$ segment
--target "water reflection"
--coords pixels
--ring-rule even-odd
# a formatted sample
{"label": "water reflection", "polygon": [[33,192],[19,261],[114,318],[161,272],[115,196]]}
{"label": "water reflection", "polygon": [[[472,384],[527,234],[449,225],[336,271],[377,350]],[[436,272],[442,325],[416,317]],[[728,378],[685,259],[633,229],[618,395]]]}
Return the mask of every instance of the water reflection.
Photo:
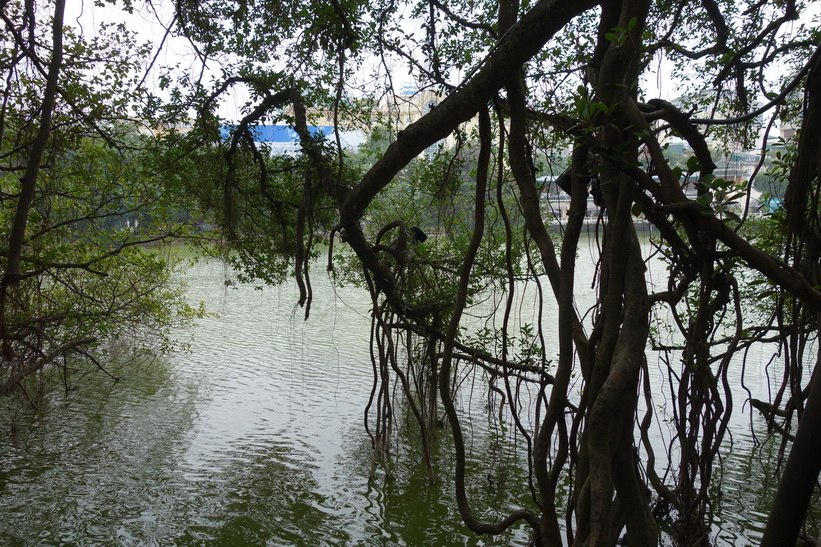
{"label": "water reflection", "polygon": [[148,541],[158,531],[152,523],[160,521],[179,494],[179,480],[174,470],[176,461],[185,447],[195,416],[197,389],[183,384],[172,384],[165,368],[157,366],[135,372],[140,381],[117,384],[93,384],[78,392],[68,394],[54,393],[47,399],[41,414],[23,423],[15,445],[6,434],[0,439],[3,457],[0,478],[2,497],[0,541],[11,543],[69,544],[127,538],[138,530],[152,530],[142,538]]}
{"label": "water reflection", "polygon": [[294,306],[296,293],[290,284],[261,291],[251,286],[225,287],[223,265],[201,262],[188,274],[192,302],[205,301],[218,316],[204,319],[187,336],[191,349],[131,372],[119,384],[102,377],[89,377],[79,390],[66,394],[59,390],[51,393],[37,415],[30,413],[20,422],[16,445],[8,435],[0,435],[0,544],[245,545],[310,545],[333,544],[389,545],[428,542],[444,545],[485,544],[460,528],[448,476],[438,486],[429,487],[418,449],[412,442],[396,449],[394,479],[367,482],[371,453],[361,418],[372,379],[368,354],[368,299],[358,291],[338,289],[336,299],[327,281],[317,276],[313,287],[319,294],[308,323]]}
{"label": "water reflection", "polygon": [[[39,414],[23,413],[16,442],[8,435],[0,435],[0,544],[19,545],[373,545],[422,544],[451,545],[524,544],[528,533],[522,526],[499,538],[479,538],[466,531],[455,509],[451,455],[445,430],[434,446],[438,484],[429,486],[413,425],[406,426],[393,450],[393,477],[367,481],[372,451],[361,421],[370,385],[368,299],[357,290],[333,289],[320,274],[313,279],[316,296],[310,321],[304,323],[293,285],[256,290],[253,286],[226,287],[223,265],[206,261],[194,267],[187,276],[192,302],[205,301],[216,314],[180,336],[190,337],[191,350],[132,371],[116,385],[102,376],[88,378],[76,393],[51,392]],[[473,414],[464,424],[470,453],[469,495],[480,518],[489,520],[529,503],[525,462],[508,442],[512,431],[486,418],[487,395],[479,387],[460,403]],[[733,424],[734,446],[723,455],[724,491],[717,508],[720,544],[754,544],[760,536],[770,498],[760,496],[761,485],[774,482],[765,465],[777,448],[771,443],[757,448],[749,433],[749,408]]]}

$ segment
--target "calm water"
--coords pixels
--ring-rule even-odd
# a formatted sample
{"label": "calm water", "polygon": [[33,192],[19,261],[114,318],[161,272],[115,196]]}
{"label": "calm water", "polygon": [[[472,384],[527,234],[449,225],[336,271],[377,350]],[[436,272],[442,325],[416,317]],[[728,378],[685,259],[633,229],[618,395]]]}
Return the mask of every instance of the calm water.
{"label": "calm water", "polygon": [[[0,545],[448,545],[523,544],[528,536],[522,528],[496,540],[475,537],[465,531],[454,505],[447,439],[439,443],[440,483],[429,487],[417,444],[398,442],[393,447],[394,478],[368,481],[371,451],[362,420],[370,385],[368,298],[356,289],[332,289],[321,271],[313,278],[316,296],[310,321],[304,323],[292,284],[259,290],[252,286],[225,287],[225,267],[213,261],[195,265],[186,275],[192,302],[204,301],[219,316],[202,319],[196,327],[181,333],[192,349],[132,370],[116,385],[101,376],[85,380],[76,392],[51,392],[39,412],[17,411],[18,435],[0,434]],[[774,481],[761,462],[772,456],[772,446],[758,447],[751,441],[749,407],[734,423],[732,447],[722,461],[726,472],[717,533],[720,542],[729,545],[755,544],[760,536],[771,494],[761,494],[761,486]],[[517,454],[503,442],[511,433],[481,417],[487,396],[477,388],[467,393],[462,405],[474,407],[474,419],[466,424],[472,461],[484,471],[471,474],[471,499],[482,518],[491,518],[526,499]],[[416,430],[412,427],[401,436],[410,439]],[[9,410],[4,412],[2,426],[7,428]]]}
{"label": "calm water", "polygon": [[[18,416],[19,432],[13,440],[5,429],[0,439],[0,545],[307,545],[486,544],[464,532],[455,511],[450,476],[443,474],[439,485],[429,487],[418,447],[397,443],[392,481],[381,475],[369,483],[371,448],[362,420],[370,385],[368,298],[356,289],[333,291],[320,272],[314,280],[317,297],[310,321],[304,323],[292,285],[256,290],[252,285],[226,289],[223,265],[213,262],[198,264],[186,275],[192,302],[204,300],[217,317],[200,320],[198,326],[180,335],[190,338],[190,350],[130,372],[116,385],[102,377],[86,379],[77,392],[52,392],[38,414],[27,411]],[[489,487],[478,478],[472,491],[485,508],[503,508],[512,501],[508,494]],[[495,434],[479,421],[471,432],[478,437],[476,453],[486,454],[484,441]],[[496,544],[517,543],[526,539],[521,531],[498,540]],[[440,472],[448,473],[448,457]]]}

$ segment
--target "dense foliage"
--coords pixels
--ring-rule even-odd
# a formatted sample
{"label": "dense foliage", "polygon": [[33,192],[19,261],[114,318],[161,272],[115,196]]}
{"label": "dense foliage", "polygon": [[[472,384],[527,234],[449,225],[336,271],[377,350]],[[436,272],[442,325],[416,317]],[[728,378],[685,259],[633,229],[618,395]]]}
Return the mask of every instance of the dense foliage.
{"label": "dense foliage", "polygon": [[[458,506],[466,526],[478,534],[498,534],[518,521],[528,523],[535,543],[589,545],[710,544],[718,459],[726,444],[728,422],[740,406],[728,380],[753,344],[775,343],[782,377],[769,401],[750,400],[789,454],[763,543],[787,545],[798,535],[821,463],[816,439],[821,388],[811,383],[819,305],[818,252],[819,48],[818,15],[807,2],[656,1],[541,2],[282,2],[213,0],[178,4],[182,33],[224,64],[199,113],[203,131],[215,123],[216,106],[241,88],[250,99],[227,141],[213,143],[225,152],[227,171],[217,182],[223,196],[217,209],[229,243],[248,275],[274,281],[294,270],[307,312],[310,305],[309,258],[318,234],[328,234],[334,244],[329,260],[342,279],[357,280],[373,293],[374,388],[367,427],[374,443],[374,470],[386,466],[396,409],[396,385],[418,423],[431,480],[436,480],[429,456],[442,418],[453,435]],[[455,370],[472,369],[494,391],[526,454],[532,502],[493,522],[467,498],[465,484],[465,452]],[[289,124],[299,134],[300,152],[286,157],[267,154],[251,135],[254,125]],[[636,222],[652,224],[658,249],[669,265],[662,291],[650,284]],[[601,247],[596,279],[575,279],[580,233],[592,225]],[[341,131],[355,128],[373,136],[358,152],[343,148],[340,133],[323,140],[309,130],[325,118]],[[418,116],[408,116],[405,73],[425,105]],[[594,282],[598,297],[590,312],[576,308],[577,293]],[[656,70],[675,87],[675,102],[655,97]],[[731,173],[731,162],[745,152],[758,160],[743,177]],[[648,361],[662,368],[663,386],[651,385]],[[776,143],[777,128],[797,128],[797,136]],[[550,182],[565,171],[569,199]],[[523,320],[521,298],[533,303],[532,321]],[[652,431],[658,427],[667,445],[660,455]],[[422,243],[414,237],[413,225],[432,236]],[[686,144],[676,155],[665,149],[675,142]]]}
{"label": "dense foliage", "polygon": [[[726,451],[728,422],[741,407],[730,384],[751,345],[773,343],[780,376],[769,400],[752,400],[786,460],[762,544],[789,545],[800,535],[821,464],[821,382],[811,382],[816,365],[819,267],[820,39],[817,10],[811,1],[739,2],[726,0],[476,1],[368,1],[180,0],[174,4],[177,38],[190,45],[198,65],[159,79],[160,95],[130,97],[144,107],[140,115],[187,129],[165,135],[162,149],[149,163],[168,175],[148,185],[163,194],[173,187],[213,213],[225,239],[226,255],[246,277],[276,283],[293,273],[307,317],[311,303],[310,266],[329,240],[329,264],[341,281],[360,283],[373,299],[372,360],[374,379],[366,426],[374,448],[373,473],[390,472],[389,452],[401,403],[416,419],[430,480],[437,480],[431,458],[441,422],[453,438],[457,501],[465,525],[476,534],[499,534],[515,524],[530,527],[534,545],[710,544],[722,449]],[[489,515],[467,497],[464,434],[456,378],[467,370],[486,384],[524,455],[531,501],[498,518]],[[70,100],[29,45],[27,4],[3,4],[4,21],[14,37],[2,57],[21,93],[16,107],[20,140],[35,149],[37,127],[62,127],[91,103],[119,106],[119,100],[78,90]],[[52,137],[43,158],[3,141],[3,149],[24,155],[13,168],[40,168],[96,142]],[[30,219],[22,238],[10,229],[5,303],[9,315],[10,290],[23,291],[20,246],[38,232]],[[284,124],[295,130],[298,150],[272,155],[253,135],[258,124]],[[652,225],[657,249],[669,265],[661,291],[651,282],[637,225]],[[601,246],[595,279],[576,279],[580,235],[589,226]],[[56,196],[43,175],[35,186],[44,205],[26,197],[26,174],[19,193],[4,189],[19,211],[28,198],[37,214]],[[758,162],[743,177],[731,177],[728,157],[753,151]],[[120,214],[153,203],[138,183],[117,206]],[[31,78],[45,80],[43,104],[22,75],[18,59],[32,59]],[[55,32],[50,65],[57,74],[75,50],[58,45]],[[343,131],[358,131],[369,138],[357,151],[343,146]],[[99,263],[81,257],[73,270],[92,280]],[[597,294],[591,310],[577,308],[578,296],[592,284]],[[658,98],[657,77],[675,86],[675,101]],[[772,152],[767,152],[778,128],[798,130]],[[105,124],[85,114],[79,126],[99,132]],[[26,264],[57,266],[65,258],[28,258]],[[653,385],[649,363],[662,369],[663,385]],[[771,190],[760,210],[751,190]],[[127,62],[114,80],[129,89]],[[330,124],[338,130],[325,138],[312,128]],[[220,118],[233,105],[239,106],[240,119]],[[557,190],[553,178],[564,173],[565,190]],[[196,124],[187,125],[189,109],[196,110]],[[662,430],[662,454],[653,431]]]}
{"label": "dense foliage", "polygon": [[36,394],[49,378],[59,377],[67,389],[73,387],[80,373],[98,369],[114,377],[122,366],[175,344],[170,335],[172,325],[203,313],[184,302],[182,288],[171,278],[175,258],[148,246],[190,233],[193,209],[181,210],[182,194],[164,170],[150,126],[134,122],[133,106],[143,94],[135,75],[151,53],[151,46],[140,45],[125,25],[103,25],[89,35],[76,25],[64,24],[64,2],[43,6],[28,2],[5,2],[2,6],[3,37],[0,41],[0,68],[4,82],[0,110],[0,254],[4,274],[0,288],[0,394],[14,393],[35,404]]}

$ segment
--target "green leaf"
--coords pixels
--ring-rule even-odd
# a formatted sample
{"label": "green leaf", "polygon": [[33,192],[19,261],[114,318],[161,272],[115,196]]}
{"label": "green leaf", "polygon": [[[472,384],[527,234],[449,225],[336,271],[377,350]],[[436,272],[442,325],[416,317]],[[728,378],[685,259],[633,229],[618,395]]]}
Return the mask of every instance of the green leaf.
{"label": "green leaf", "polygon": [[686,165],[689,171],[692,172],[700,171],[701,167],[698,158],[695,156],[691,156],[687,161]]}
{"label": "green leaf", "polygon": [[725,216],[731,220],[735,221],[733,222],[741,223],[741,218],[735,213],[727,209],[724,213]]}

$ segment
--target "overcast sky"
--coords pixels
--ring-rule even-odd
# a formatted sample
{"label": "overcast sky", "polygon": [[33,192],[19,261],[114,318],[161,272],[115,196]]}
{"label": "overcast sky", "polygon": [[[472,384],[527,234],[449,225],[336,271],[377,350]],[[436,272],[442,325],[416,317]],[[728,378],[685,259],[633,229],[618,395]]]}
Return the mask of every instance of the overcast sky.
{"label": "overcast sky", "polygon": [[[174,19],[174,4],[169,0],[153,0],[150,5],[141,0],[135,0],[136,8],[134,14],[127,14],[120,7],[96,6],[94,0],[81,0],[80,2],[67,1],[65,24],[81,28],[86,35],[93,34],[102,22],[126,22],[129,28],[138,31],[141,41],[153,43],[156,51],[163,42],[157,61],[160,65],[173,65],[179,63],[182,68],[199,70],[200,64],[192,46],[186,40],[179,38],[165,40],[165,30],[163,26],[172,26]],[[672,65],[659,54],[652,64],[651,69],[644,77],[642,87],[647,98],[656,97],[668,100],[674,100],[680,91],[678,84],[670,79]],[[241,91],[222,103],[219,115],[231,120],[238,120],[240,116],[239,109],[247,97]],[[404,63],[398,63],[393,75],[393,84],[399,88],[412,81]],[[803,20],[809,23],[813,21],[817,24],[821,13],[821,2],[811,2]],[[801,23],[795,21],[785,26],[782,32],[791,33]],[[216,60],[210,64],[213,71],[217,69]],[[415,25],[409,23],[408,31]]]}

